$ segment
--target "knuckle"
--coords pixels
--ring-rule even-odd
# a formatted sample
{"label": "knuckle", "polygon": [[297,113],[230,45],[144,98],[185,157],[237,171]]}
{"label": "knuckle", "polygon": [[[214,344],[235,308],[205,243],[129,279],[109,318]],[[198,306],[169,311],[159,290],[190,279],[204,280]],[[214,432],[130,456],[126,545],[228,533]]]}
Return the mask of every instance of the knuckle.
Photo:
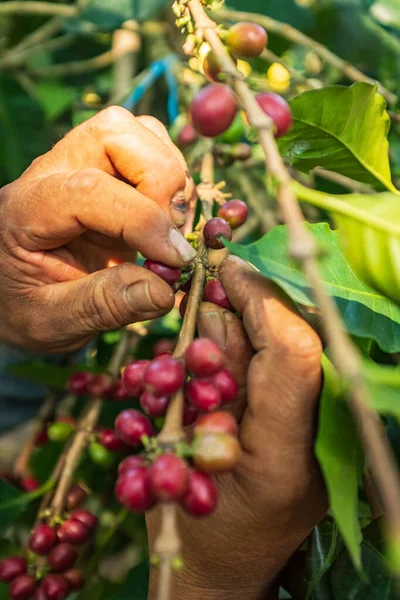
{"label": "knuckle", "polygon": [[96,167],[91,167],[74,171],[67,179],[65,183],[68,193],[77,191],[84,196],[90,196],[97,187],[103,180],[105,173]]}
{"label": "knuckle", "polygon": [[169,135],[166,128],[161,121],[154,117],[150,115],[137,116],[137,120],[143,125],[152,131],[157,132],[163,137],[169,137]]}
{"label": "knuckle", "polygon": [[285,356],[286,360],[292,362],[297,372],[301,372],[305,370],[311,370],[312,368],[320,365],[322,350],[322,344],[320,339],[316,332],[304,321],[299,316],[290,323],[285,323],[285,327],[280,330],[280,334],[276,341],[276,351]]}
{"label": "knuckle", "polygon": [[97,114],[95,118],[100,127],[103,127],[107,129],[113,128],[117,125],[126,121],[130,121],[134,118],[132,114],[126,109],[122,107],[116,105],[112,105],[104,109]]}
{"label": "knuckle", "polygon": [[[88,326],[91,331],[105,331],[118,328],[126,324],[127,317],[126,308],[123,304],[123,294],[107,293],[111,288],[109,280],[105,277],[99,279],[93,284],[89,285],[84,296],[84,305],[81,307],[79,316],[87,322]],[[113,286],[114,290],[119,288],[118,283],[115,281]],[[121,302],[115,300],[121,296]]]}

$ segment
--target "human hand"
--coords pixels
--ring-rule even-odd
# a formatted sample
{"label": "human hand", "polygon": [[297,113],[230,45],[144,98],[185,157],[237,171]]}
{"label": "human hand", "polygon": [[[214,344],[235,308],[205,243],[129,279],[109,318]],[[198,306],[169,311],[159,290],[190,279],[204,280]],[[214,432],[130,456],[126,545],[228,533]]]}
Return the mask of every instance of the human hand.
{"label": "human hand", "polygon": [[[262,598],[277,599],[278,576],[290,557],[324,515],[327,505],[325,489],[313,451],[317,417],[317,408],[321,382],[321,342],[316,334],[291,306],[280,290],[239,259],[230,256],[220,265],[220,278],[232,304],[242,316],[242,321],[230,312],[207,302],[201,306],[198,324],[200,335],[211,338],[224,349],[227,368],[234,373],[241,387],[239,398],[232,408],[240,423],[239,436],[242,448],[242,455],[234,473],[218,477],[219,505],[212,517],[197,520],[180,513],[178,526],[182,542],[183,570],[174,575],[174,600],[257,600]],[[159,531],[158,510],[147,514],[150,550]],[[149,599],[156,598],[157,572],[151,573]]]}
{"label": "human hand", "polygon": [[135,259],[135,250],[140,251],[145,257],[179,267],[192,260],[196,253],[176,228],[185,222],[185,209],[194,193],[194,185],[188,174],[184,159],[172,142],[162,124],[152,117],[136,117],[121,107],[109,107],[73,130],[49,152],[35,160],[19,179],[0,190],[0,341],[44,351],[69,351],[80,347],[100,331],[115,329],[132,322],[155,318],[163,315],[173,307],[174,299],[170,286],[149,271],[127,262]]}

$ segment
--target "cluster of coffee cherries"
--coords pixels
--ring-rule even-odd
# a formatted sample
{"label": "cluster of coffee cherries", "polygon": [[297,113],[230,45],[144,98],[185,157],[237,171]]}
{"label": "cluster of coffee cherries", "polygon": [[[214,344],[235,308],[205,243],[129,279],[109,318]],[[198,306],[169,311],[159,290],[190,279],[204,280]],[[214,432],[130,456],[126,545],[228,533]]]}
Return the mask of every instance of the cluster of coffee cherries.
{"label": "cluster of coffee cherries", "polygon": [[[97,517],[91,512],[83,508],[78,509],[67,514],[62,518],[40,523],[34,527],[28,542],[29,556],[28,560],[22,556],[11,556],[0,562],[0,581],[4,582],[9,584],[9,597],[14,600],[64,600],[69,594],[82,588],[84,584],[84,577],[82,571],[74,566],[78,556],[78,547],[82,546],[93,536],[97,523]],[[67,506],[76,506],[82,503],[86,496],[86,492],[77,483],[70,487],[67,497]]]}

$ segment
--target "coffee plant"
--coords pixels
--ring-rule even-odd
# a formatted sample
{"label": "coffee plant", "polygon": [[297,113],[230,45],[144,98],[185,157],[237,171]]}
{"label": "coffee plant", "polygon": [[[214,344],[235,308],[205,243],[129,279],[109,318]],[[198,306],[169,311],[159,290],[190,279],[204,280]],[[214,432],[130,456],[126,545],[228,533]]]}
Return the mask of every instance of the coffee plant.
{"label": "coffee plant", "polygon": [[[140,0],[136,2],[93,0],[62,2],[0,2],[0,184],[5,185],[20,175],[30,162],[70,129],[113,103],[139,114],[152,114],[168,124],[172,139],[183,152],[197,187],[198,200],[191,206],[182,232],[198,254],[191,266],[180,269],[138,256],[138,262],[172,286],[177,305],[168,316],[100,335],[82,354],[57,360],[41,355],[6,365],[3,375],[20,385],[39,384],[48,393],[34,421],[34,430],[0,478],[0,599],[35,600],[147,598],[149,563],[158,569],[158,600],[169,600],[172,573],[184,568],[177,514],[181,510],[193,518],[207,518],[218,506],[218,481],[233,470],[241,454],[234,408],[239,390],[236,376],[226,368],[224,353],[211,339],[197,336],[196,323],[200,302],[206,301],[235,312],[218,275],[218,265],[229,251],[253,265],[263,276],[277,284],[323,339],[323,376],[315,450],[329,495],[329,512],[291,559],[281,579],[281,597],[305,600],[390,600],[396,597],[400,568],[400,379],[398,369],[400,346],[400,209],[400,116],[397,93],[400,73],[400,10],[391,0],[350,2],[311,0],[249,3],[250,12],[212,0]],[[160,528],[154,548],[147,549],[144,513],[159,506]]]}

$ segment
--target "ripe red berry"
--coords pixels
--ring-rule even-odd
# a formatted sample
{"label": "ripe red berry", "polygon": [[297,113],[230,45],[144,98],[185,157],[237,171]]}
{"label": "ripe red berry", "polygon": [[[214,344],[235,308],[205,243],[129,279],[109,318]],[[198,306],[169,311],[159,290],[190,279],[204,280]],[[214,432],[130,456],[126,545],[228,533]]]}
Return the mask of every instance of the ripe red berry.
{"label": "ripe red berry", "polygon": [[186,293],[181,300],[179,307],[179,311],[182,318],[183,319],[185,315],[189,297],[189,295],[190,294]]}
{"label": "ripe red berry", "polygon": [[165,354],[169,354],[173,352],[176,344],[174,340],[166,338],[164,339],[160,339],[154,344],[153,349],[153,353],[154,357]]}
{"label": "ripe red berry", "polygon": [[36,582],[34,577],[30,575],[24,574],[15,578],[11,583],[9,587],[9,597],[13,600],[30,600],[34,592],[36,586]]}
{"label": "ripe red berry", "polygon": [[228,222],[223,219],[218,217],[214,217],[207,221],[203,229],[203,234],[205,245],[210,248],[215,249],[220,249],[225,248],[221,238],[227,239],[229,242],[232,238],[232,231],[230,226]]}
{"label": "ripe red berry", "polygon": [[240,446],[237,438],[231,435],[222,433],[210,433],[199,437],[196,441],[193,459],[196,466],[203,471],[210,473],[223,473],[232,471],[239,459],[240,455]]}
{"label": "ripe red berry", "polygon": [[153,418],[157,418],[164,417],[170,400],[170,396],[156,396],[150,392],[146,391],[140,396],[140,403],[142,408],[149,416]]}
{"label": "ripe red berry", "polygon": [[238,393],[239,387],[237,382],[234,376],[226,369],[222,369],[212,377],[211,380],[214,385],[219,391],[221,396],[221,400],[223,404],[227,404],[233,402],[236,398]]}
{"label": "ripe red berry", "polygon": [[238,431],[238,426],[236,421],[232,415],[224,411],[219,411],[201,416],[197,421],[194,430],[195,435],[205,435],[211,433],[224,433],[236,436]]}
{"label": "ripe red berry", "polygon": [[112,394],[115,384],[115,379],[109,375],[104,373],[105,374],[99,374],[94,376],[93,380],[88,384],[87,389],[88,393],[92,396],[101,397],[106,397]]}
{"label": "ripe red berry", "polygon": [[97,517],[91,512],[87,510],[81,509],[72,513],[71,519],[79,521],[85,525],[91,532],[96,528],[97,524]]}
{"label": "ripe red berry", "polygon": [[119,401],[126,401],[130,399],[130,396],[125,387],[122,381],[123,380],[117,380],[115,384],[115,386],[112,393],[113,399]]}
{"label": "ripe red berry", "polygon": [[35,443],[34,441],[36,447],[41,447],[45,445],[48,441],[47,429],[45,428],[44,428],[37,432],[35,439]]}
{"label": "ripe red berry", "polygon": [[[213,51],[209,51],[205,57],[203,63],[203,70],[204,74],[209,81],[217,83],[223,81],[227,78],[222,71],[218,59]],[[236,58],[232,57],[232,58],[236,64]]]}
{"label": "ripe red berry", "polygon": [[86,500],[87,494],[85,490],[77,483],[71,485],[68,491],[67,495],[66,504],[68,509],[73,510],[79,506]]}
{"label": "ripe red berry", "polygon": [[261,26],[255,23],[247,22],[239,22],[232,26],[229,30],[226,38],[226,42],[231,51],[237,56],[241,58],[253,58],[259,56],[267,44],[267,33]]}
{"label": "ripe red berry", "polygon": [[193,375],[197,377],[208,377],[218,372],[223,367],[224,357],[223,352],[215,342],[208,338],[200,337],[193,341],[188,348],[185,354],[185,365],[188,371]]}
{"label": "ripe red berry", "polygon": [[33,600],[48,600],[48,599],[42,587],[40,586],[38,587],[37,587],[33,597]]}
{"label": "ripe red berry", "polygon": [[206,284],[204,288],[203,296],[203,300],[217,305],[227,310],[234,312],[234,308],[231,304],[229,300],[224,287],[220,280],[216,279],[210,279]]}
{"label": "ripe red berry", "polygon": [[153,507],[156,501],[150,486],[149,471],[147,467],[141,466],[127,472],[118,478],[116,485],[115,492],[116,500],[127,509],[135,513],[142,513]]}
{"label": "ripe red berry", "polygon": [[69,569],[73,566],[75,562],[77,557],[77,553],[75,549],[71,544],[62,542],[64,543],[58,543],[51,551],[48,557],[48,562],[53,571],[59,572],[63,572]]}
{"label": "ripe red berry", "polygon": [[0,581],[8,583],[15,579],[17,577],[26,573],[27,567],[27,561],[22,557],[13,556],[4,559],[0,563]]}
{"label": "ripe red berry", "polygon": [[248,217],[248,207],[246,203],[242,201],[237,199],[233,199],[225,203],[218,211],[218,216],[228,222],[231,228],[231,229],[235,229],[244,224]]}
{"label": "ripe red berry", "polygon": [[56,534],[55,529],[45,524],[40,524],[35,528],[30,537],[28,544],[29,549],[33,552],[37,554],[43,555],[47,555],[50,550],[56,542]]}
{"label": "ripe red berry", "polygon": [[186,490],[188,482],[188,470],[186,462],[181,458],[171,453],[167,453],[156,458],[149,470],[150,485],[153,493],[159,501],[175,501],[180,499],[184,494]]}
{"label": "ripe red berry", "polygon": [[21,480],[20,484],[23,491],[27,492],[31,492],[39,488],[40,487],[40,483],[39,482],[36,478],[32,477],[25,477]]}
{"label": "ripe red berry", "polygon": [[183,386],[186,378],[186,374],[184,369],[180,362],[171,356],[170,358],[155,358],[151,363],[146,371],[144,379],[146,390],[156,395],[161,396],[171,395]]}
{"label": "ripe red berry", "polygon": [[199,415],[199,412],[193,407],[192,407],[186,403],[185,402],[183,413],[183,425],[185,426],[189,426],[193,424],[197,419]]}
{"label": "ripe red berry", "polygon": [[104,446],[108,450],[112,452],[118,452],[122,451],[127,448],[124,443],[120,438],[117,433],[114,429],[108,428],[100,432],[99,436],[99,440],[100,444]]}
{"label": "ripe red berry", "polygon": [[201,90],[193,100],[190,106],[190,116],[193,126],[202,136],[209,137],[215,137],[227,130],[235,118],[237,111],[237,104],[233,93],[228,86],[220,84],[213,84],[207,86]]}
{"label": "ripe red berry", "polygon": [[216,508],[218,501],[218,493],[214,482],[208,474],[197,470],[195,470],[189,474],[188,488],[181,502],[182,505],[186,512],[195,517],[203,517],[212,514]]}
{"label": "ripe red berry", "polygon": [[147,417],[137,410],[132,409],[128,409],[121,412],[117,417],[115,421],[115,428],[119,437],[127,444],[131,446],[137,447],[143,444],[141,440],[143,436],[153,436],[153,429],[151,424]]}
{"label": "ripe red berry", "polygon": [[75,394],[79,395],[83,395],[87,393],[88,389],[88,385],[93,381],[94,377],[93,373],[87,372],[78,372],[73,374],[69,377],[67,386],[69,392]]}
{"label": "ripe red berry", "polygon": [[70,588],[69,584],[67,580],[64,576],[50,573],[44,577],[41,583],[40,587],[43,591],[47,600],[64,600],[67,596],[69,592]]}
{"label": "ripe red berry", "polygon": [[119,476],[123,475],[129,471],[134,469],[138,467],[145,466],[145,462],[144,458],[140,455],[131,455],[127,457],[119,464],[118,471]]}
{"label": "ripe red berry", "polygon": [[140,361],[135,361],[127,365],[124,370],[122,376],[122,380],[123,384],[129,395],[136,397],[139,397],[144,389],[144,376],[147,369],[151,361],[147,360],[138,360]]}
{"label": "ripe red berry", "polygon": [[184,125],[180,131],[177,137],[177,144],[180,148],[184,148],[188,146],[193,144],[197,139],[197,134],[192,125],[189,123]]}
{"label": "ripe red berry", "polygon": [[82,572],[79,568],[74,568],[64,572],[63,576],[67,581],[69,585],[70,589],[74,591],[82,588],[84,584],[84,576]]}
{"label": "ripe red berry", "polygon": [[203,379],[191,379],[186,387],[186,397],[193,407],[194,407],[201,412],[209,412],[219,407],[221,403],[220,393],[214,385],[207,380]]}
{"label": "ripe red berry", "polygon": [[293,122],[291,109],[285,100],[280,96],[272,92],[264,92],[257,94],[256,99],[263,111],[271,118],[274,123],[276,128],[275,137],[279,137],[285,134],[291,127]]}
{"label": "ripe red berry", "polygon": [[86,542],[90,536],[91,532],[89,528],[81,522],[75,519],[70,518],[65,521],[57,530],[57,537],[59,541],[69,543],[75,545],[80,545]]}
{"label": "ripe red berry", "polygon": [[171,286],[179,280],[181,276],[181,269],[169,266],[163,263],[157,261],[149,260],[145,260],[144,267],[157,275],[165,281]]}

